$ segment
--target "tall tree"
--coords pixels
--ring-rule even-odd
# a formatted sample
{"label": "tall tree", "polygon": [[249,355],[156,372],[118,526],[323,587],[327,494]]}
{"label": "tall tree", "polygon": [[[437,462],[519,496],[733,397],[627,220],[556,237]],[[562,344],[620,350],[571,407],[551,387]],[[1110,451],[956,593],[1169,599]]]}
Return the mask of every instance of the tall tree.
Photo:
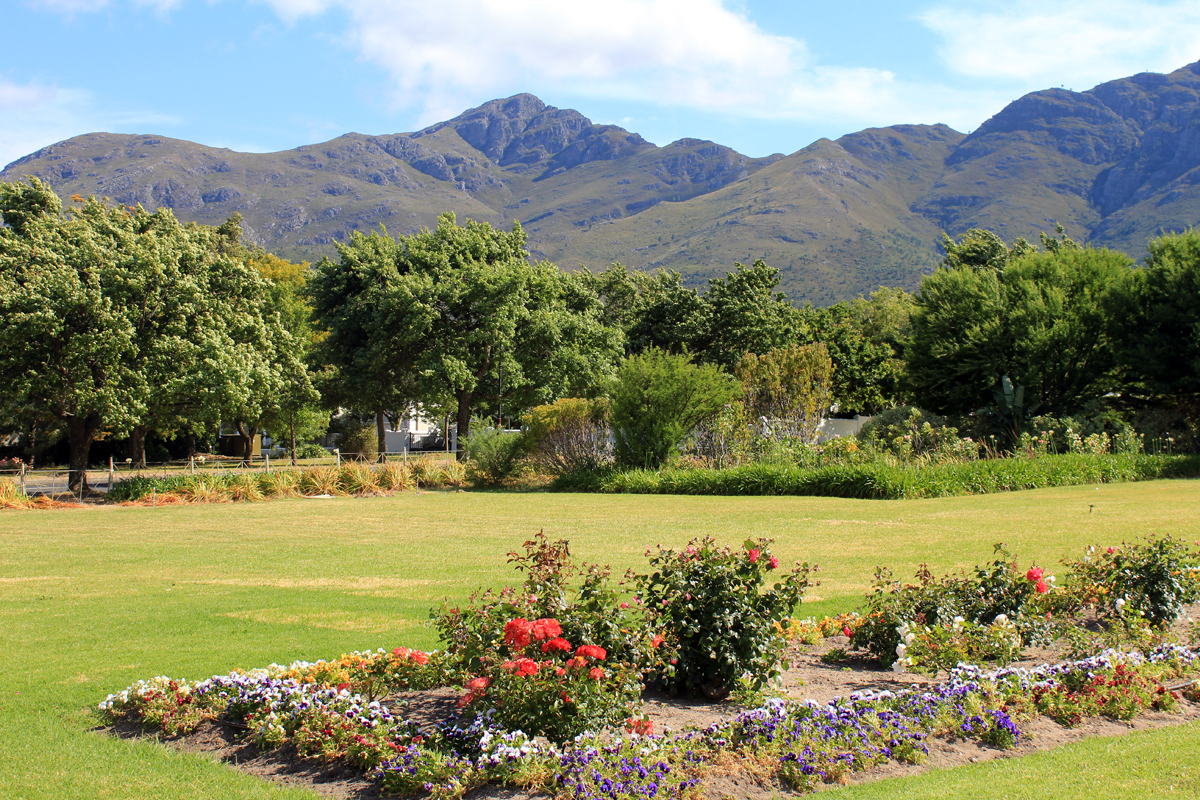
{"label": "tall tree", "polygon": [[1127,257],[1115,252],[1060,246],[1049,252],[1027,254],[1000,264],[944,266],[923,280],[912,319],[911,335],[905,350],[906,376],[914,402],[938,413],[968,413],[988,404],[1006,375],[1016,387],[1024,386],[1025,408],[1039,407],[1044,413],[1069,413],[1114,387],[1114,366],[1105,310],[1106,298],[1128,279],[1131,263]]}
{"label": "tall tree", "polygon": [[779,271],[758,259],[749,267],[735,263],[735,269],[722,278],[710,279],[707,291],[702,297],[704,308],[704,333],[695,343],[695,352],[702,361],[719,365],[731,371],[745,353],[765,354],[772,349],[793,344],[803,329],[803,321],[800,314],[784,294],[775,292],[780,280]]}
{"label": "tall tree", "polygon": [[8,394],[5,405],[55,420],[66,428],[70,447],[71,490],[84,491],[90,445],[102,431],[119,436],[144,425],[156,407],[172,405],[177,397],[201,392],[201,406],[238,393],[236,349],[227,329],[228,316],[222,293],[227,288],[240,297],[253,295],[257,279],[253,272],[215,247],[213,229],[180,225],[167,208],[151,214],[142,209],[112,207],[97,199],[78,200],[78,207],[64,214],[60,200],[46,184],[32,178],[28,184],[0,184],[0,213],[8,227],[0,229],[0,384]]}
{"label": "tall tree", "polygon": [[526,407],[603,382],[619,354],[620,333],[600,323],[602,307],[584,281],[563,274],[552,263],[529,264],[523,229],[516,223],[510,233],[470,220],[460,227],[452,214],[441,215],[437,228],[392,240],[385,232],[356,236],[339,248],[340,262],[322,261],[310,288],[317,320],[330,334],[320,347],[332,363],[358,373],[346,391],[385,393],[412,381],[415,398],[444,403],[447,397],[454,399],[460,440],[468,434],[472,414],[483,404],[499,404],[505,398]]}
{"label": "tall tree", "polygon": [[1154,402],[1171,404],[1185,409],[1194,420],[1200,416],[1200,232],[1190,231],[1156,238],[1149,243],[1145,269],[1136,271],[1127,291],[1116,296],[1109,313],[1124,378],[1135,392]]}

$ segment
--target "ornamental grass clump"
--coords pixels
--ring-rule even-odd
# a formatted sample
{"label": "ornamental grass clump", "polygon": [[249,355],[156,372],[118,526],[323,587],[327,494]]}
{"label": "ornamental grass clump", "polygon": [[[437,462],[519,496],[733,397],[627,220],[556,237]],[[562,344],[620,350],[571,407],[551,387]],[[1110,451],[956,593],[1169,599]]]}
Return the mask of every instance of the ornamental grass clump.
{"label": "ornamental grass clump", "polygon": [[328,495],[335,496],[343,493],[340,483],[340,472],[336,466],[324,466],[307,469],[302,472],[299,483],[299,490],[305,496]]}
{"label": "ornamental grass clump", "polygon": [[294,469],[274,469],[276,470],[260,473],[258,477],[259,487],[265,496],[275,498],[293,497],[299,494],[298,488],[300,476],[298,471]]}
{"label": "ornamental grass clump", "polygon": [[379,484],[382,489],[392,491],[401,491],[413,488],[413,478],[412,471],[406,463],[395,461],[388,461],[381,468],[379,472]]}
{"label": "ornamental grass clump", "polygon": [[764,590],[769,575],[779,568],[780,562],[769,550],[770,539],[747,540],[742,549],[719,548],[711,537],[692,540],[682,552],[660,547],[650,559],[652,572],[635,579],[650,628],[662,632],[657,680],[668,692],[723,700],[743,680],[750,691],[759,690],[786,668],[783,657],[786,640],[777,635],[777,626],[787,626],[810,583],[809,577],[816,567],[797,563],[792,570],[775,573],[777,580]]}
{"label": "ornamental grass clump", "polygon": [[379,473],[372,466],[362,463],[346,463],[341,467],[338,477],[339,485],[343,492],[350,495],[365,496],[380,494],[382,490]]}

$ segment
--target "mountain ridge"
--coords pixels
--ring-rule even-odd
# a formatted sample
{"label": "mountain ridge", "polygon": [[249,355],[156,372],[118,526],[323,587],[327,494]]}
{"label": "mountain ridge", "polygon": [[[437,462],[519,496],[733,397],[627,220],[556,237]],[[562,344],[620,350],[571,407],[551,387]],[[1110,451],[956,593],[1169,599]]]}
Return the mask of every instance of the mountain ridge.
{"label": "mountain ridge", "polygon": [[1164,230],[1178,230],[1200,221],[1200,68],[1200,61],[1165,75],[1145,73],[1104,83],[1082,93],[1048,88],[1015,99],[968,136],[943,125],[897,124],[819,140],[791,153],[752,158],[712,141],[687,138],[659,147],[616,125],[596,124],[574,109],[558,109],[527,93],[492,101],[416,132],[378,135],[354,133],[276,153],[242,153],[154,135],[90,133],[52,144],[8,165],[0,181],[37,175],[62,195],[99,194],[120,203],[170,207],[183,220],[217,225],[236,211],[242,215],[248,239],[288,258],[313,260],[334,253],[333,243],[383,225],[394,235],[432,226],[443,211],[508,227],[516,219],[528,232],[531,254],[570,267],[602,268],[615,260],[636,268],[672,267],[694,284],[727,271],[734,262],[762,258],[782,271],[781,287],[798,302],[833,303],[886,284],[912,287],[940,261],[939,236],[982,226],[1012,241],[1063,224],[1074,238],[1141,256],[1147,239]]}

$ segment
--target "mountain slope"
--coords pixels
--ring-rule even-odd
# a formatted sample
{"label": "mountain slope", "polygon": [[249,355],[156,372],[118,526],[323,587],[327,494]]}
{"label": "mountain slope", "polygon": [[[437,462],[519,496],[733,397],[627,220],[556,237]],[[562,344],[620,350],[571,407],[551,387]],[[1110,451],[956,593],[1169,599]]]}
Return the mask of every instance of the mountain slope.
{"label": "mountain slope", "polygon": [[217,225],[235,212],[243,215],[248,238],[288,258],[314,260],[334,253],[334,243],[383,224],[394,235],[433,225],[444,210],[507,227],[516,219],[525,227],[533,254],[568,267],[601,268],[616,260],[637,268],[670,267],[697,283],[728,270],[733,262],[762,258],[783,272],[783,288],[797,300],[826,304],[887,284],[911,287],[939,261],[939,235],[983,226],[1011,239],[1032,238],[1063,223],[1071,237],[1141,255],[1148,237],[1200,222],[1200,62],[1166,75],[1144,74],[1109,82],[1082,93],[1053,89],[1031,93],[1008,105],[968,137],[943,125],[895,125],[816,142],[790,155],[753,159],[713,142],[687,138],[660,148],[617,126],[595,124],[574,110],[553,108],[529,94],[493,101],[415,133],[371,136],[354,133],[281,153],[247,154],[161,137],[94,133],[54,144],[7,166],[0,181],[40,176],[64,196],[97,194],[122,203],[172,207],[180,218]]}

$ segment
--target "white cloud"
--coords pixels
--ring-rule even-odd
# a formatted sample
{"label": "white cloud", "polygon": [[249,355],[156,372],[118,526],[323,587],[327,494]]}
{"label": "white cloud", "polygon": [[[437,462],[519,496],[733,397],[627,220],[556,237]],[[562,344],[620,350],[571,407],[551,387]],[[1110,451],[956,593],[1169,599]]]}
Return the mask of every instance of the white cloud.
{"label": "white cloud", "polygon": [[127,129],[134,126],[162,126],[179,124],[178,118],[153,112],[135,111],[96,111],[91,94],[80,89],[49,87],[33,84],[15,84],[0,77],[0,169],[17,159],[56,142],[88,132]]}
{"label": "white cloud", "polygon": [[[568,96],[631,100],[762,119],[843,119],[849,122],[878,122],[894,111],[904,120],[930,105],[919,87],[901,87],[892,73],[868,68],[842,68],[815,64],[803,41],[763,31],[742,12],[719,0],[617,0],[565,3],[560,0],[338,0],[264,0],[286,21],[334,10],[344,14],[348,26],[335,36],[363,59],[383,69],[391,79],[390,106],[417,110],[420,125],[444,120],[481,101],[522,91]],[[921,94],[919,106],[907,103]]]}
{"label": "white cloud", "polygon": [[1022,0],[1015,3],[960,3],[937,6],[919,15],[919,20],[944,39],[939,52],[949,68],[970,76],[1020,82],[1038,88],[1058,84],[1081,91],[1106,80],[1145,71],[1170,72],[1200,57],[1200,6],[1192,0],[1141,1],[1133,0],[1068,0],[1061,2]]}

